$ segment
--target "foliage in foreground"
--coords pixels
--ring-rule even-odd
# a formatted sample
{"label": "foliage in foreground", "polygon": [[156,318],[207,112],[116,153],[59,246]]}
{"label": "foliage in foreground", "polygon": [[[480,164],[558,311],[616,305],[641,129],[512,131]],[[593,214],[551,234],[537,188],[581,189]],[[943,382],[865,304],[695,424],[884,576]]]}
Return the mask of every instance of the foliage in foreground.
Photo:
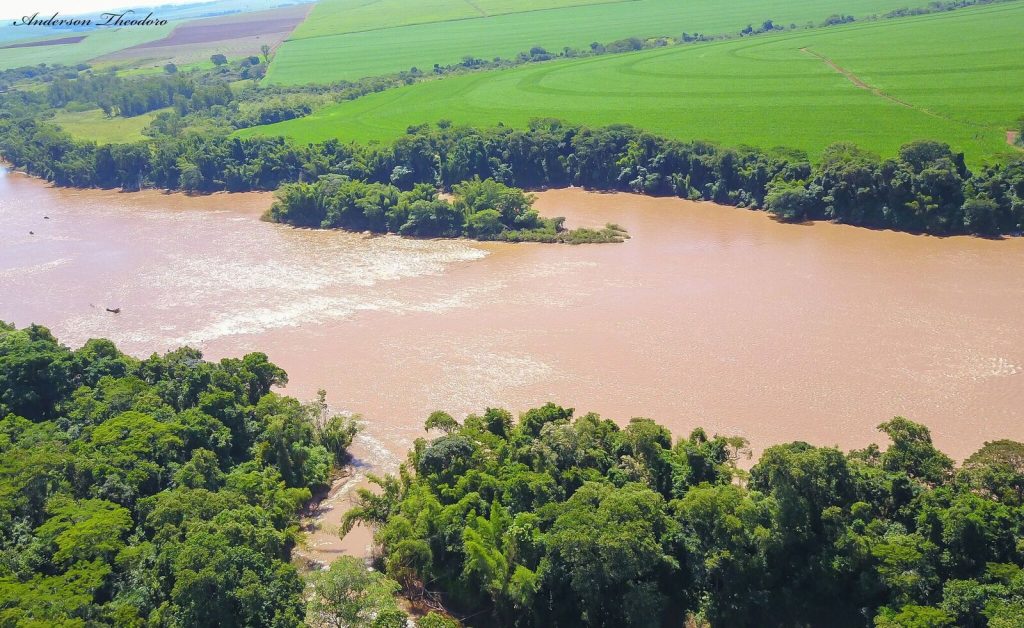
{"label": "foliage in foreground", "polygon": [[848,453],[798,442],[769,447],[747,475],[733,464],[744,442],[695,432],[675,442],[667,429],[647,419],[634,419],[624,428],[591,414],[574,419],[572,410],[549,404],[522,414],[517,424],[507,411],[491,409],[460,424],[442,411],[431,416],[424,427],[442,433],[431,441],[420,439],[397,477],[376,478],[380,492],[363,490],[345,525],[370,524],[382,553],[381,566],[413,596],[432,589],[474,623],[525,626],[679,626],[687,617],[716,626],[1020,626],[1024,605],[1024,444],[1008,441],[988,443],[959,467],[933,446],[928,428],[898,417],[879,426],[892,442],[885,452],[875,445]]}
{"label": "foliage in foreground", "polygon": [[38,325],[19,330],[0,322],[0,625],[245,626],[295,626],[305,619],[304,583],[289,560],[298,537],[298,514],[312,493],[329,483],[331,468],[344,461],[356,428],[349,419],[324,416],[321,406],[305,406],[270,389],[287,382],[286,374],[259,352],[213,364],[188,347],[141,361],[121,353],[107,340],[92,340],[73,352]]}
{"label": "foliage in foreground", "polygon": [[532,206],[536,197],[490,179],[475,178],[453,186],[454,201],[440,198],[434,186],[421,182],[405,193],[392,184],[366,183],[337,175],[326,175],[313,184],[288,184],[279,189],[276,201],[266,215],[268,220],[304,227],[333,228],[424,237],[468,237],[483,240],[586,243],[591,242],[621,242],[626,236],[622,229],[610,225],[602,230],[585,229],[567,230],[562,227],[564,218],[542,218]]}
{"label": "foliage in foreground", "polygon": [[[959,467],[933,446],[927,428],[899,417],[881,425],[892,445],[849,452],[797,442],[768,448],[748,475],[734,466],[746,443],[697,431],[675,442],[668,430],[645,418],[625,426],[550,404],[527,412],[516,423],[508,412],[492,409],[459,423],[439,411],[424,426],[442,435],[417,442],[399,476],[379,478],[380,494],[363,490],[344,525],[362,522],[374,528],[384,574],[343,559],[304,583],[288,559],[299,536],[297,512],[344,458],[355,431],[349,420],[326,417],[322,403],[308,406],[270,391],[287,377],[260,353],[210,364],[191,348],[137,361],[104,340],[92,340],[73,352],[38,325],[19,330],[3,323],[0,336],[0,625],[81,625],[95,624],[191,626],[402,625],[406,618],[391,595],[400,587],[413,597],[435,592],[476,625],[677,625],[686,617],[713,625],[1017,626],[1024,613],[1024,445],[1005,440],[988,443]],[[419,625],[451,626],[444,617],[428,614]]]}

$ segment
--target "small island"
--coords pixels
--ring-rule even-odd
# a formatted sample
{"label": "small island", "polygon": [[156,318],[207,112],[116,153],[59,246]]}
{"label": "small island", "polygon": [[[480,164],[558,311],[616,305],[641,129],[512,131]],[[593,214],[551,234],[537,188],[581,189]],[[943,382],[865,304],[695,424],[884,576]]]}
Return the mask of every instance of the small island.
{"label": "small island", "polygon": [[264,216],[264,220],[309,228],[335,228],[361,232],[390,233],[413,237],[466,237],[479,240],[581,244],[586,243],[620,243],[629,237],[622,227],[610,223],[600,229],[583,228],[565,229],[563,217],[544,218],[533,207],[535,196],[495,180],[476,177],[454,185],[450,199],[440,195],[435,187],[427,183],[419,183],[406,192],[391,184],[362,182],[342,175],[327,175],[312,183],[295,183],[283,185],[276,193],[277,200]]}

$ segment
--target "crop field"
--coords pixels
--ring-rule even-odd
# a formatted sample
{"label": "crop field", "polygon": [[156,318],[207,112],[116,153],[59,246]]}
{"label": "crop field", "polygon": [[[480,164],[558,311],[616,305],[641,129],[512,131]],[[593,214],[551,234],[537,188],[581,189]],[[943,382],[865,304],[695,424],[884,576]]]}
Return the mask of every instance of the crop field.
{"label": "crop field", "polygon": [[58,112],[53,121],[65,131],[78,139],[90,140],[100,143],[121,143],[137,141],[144,139],[142,132],[162,110],[157,110],[138,116],[128,118],[117,116],[108,118],[99,108],[82,112]]}
{"label": "crop field", "polygon": [[637,2],[641,0],[418,0],[414,3],[407,0],[322,0],[315,7],[311,16],[293,35],[292,39],[317,37],[419,24],[467,19],[563,7],[608,3]]}
{"label": "crop field", "polygon": [[230,58],[259,54],[262,45],[266,44],[275,47],[299,24],[305,19],[312,5],[303,4],[262,11],[236,14],[220,17],[188,21],[177,26],[166,37],[125,48],[102,57],[99,61],[118,61],[134,59],[158,59],[161,63],[169,61],[181,64],[204,60],[216,53],[224,54]]}
{"label": "crop field", "polygon": [[49,38],[41,40],[35,40],[24,42],[20,42],[4,46],[0,46],[0,50],[36,47],[41,47],[72,44],[81,42],[85,37],[83,34],[77,36],[73,36],[57,38]]}
{"label": "crop field", "polygon": [[185,7],[164,6],[154,14],[169,18],[168,25],[159,27],[89,28],[60,37],[53,35],[16,39],[9,36],[13,28],[0,30],[7,37],[0,37],[0,70],[42,63],[70,65],[86,62],[97,65],[113,62],[147,60],[160,66],[169,61],[184,64],[203,60],[217,52],[225,54],[230,58],[258,54],[263,43],[276,47],[306,17],[313,5],[307,3],[257,11],[252,9],[281,4],[282,0],[224,0],[215,6],[223,11],[238,10],[242,12],[221,16],[204,16],[203,11],[215,10],[210,4]]}
{"label": "crop field", "polygon": [[[586,48],[594,41],[604,43],[629,37],[680,36],[683,32],[712,34],[738,31],[750,24],[756,27],[769,18],[779,24],[819,23],[832,14],[843,13],[860,18],[908,6],[907,0],[736,0],[727,3],[715,0],[633,0],[565,6],[567,0],[529,0],[517,3],[510,0],[429,0],[413,8],[400,0],[361,1],[349,0],[330,0],[317,6],[278,51],[268,73],[268,83],[295,84],[349,80],[407,70],[414,66],[426,70],[436,63],[444,65],[458,62],[466,55],[489,59],[498,56],[509,58],[536,45],[556,52],[566,47]],[[468,12],[475,5],[496,12],[518,8],[519,13],[473,15]],[[345,6],[360,4],[363,8],[346,14]],[[911,0],[910,6],[927,4],[922,0]]]}
{"label": "crop field", "polygon": [[87,31],[83,39],[77,42],[40,46],[0,49],[0,70],[44,63],[70,65],[86,62],[92,59],[126,48],[162,38],[172,31],[174,23],[163,26],[142,27],[100,28]]}
{"label": "crop field", "polygon": [[523,126],[534,117],[556,117],[593,126],[624,122],[679,139],[705,139],[728,145],[782,146],[802,149],[813,155],[835,141],[852,141],[883,155],[893,155],[901,144],[917,139],[940,139],[965,152],[972,163],[1014,150],[1005,144],[1005,133],[1024,112],[1024,42],[1018,35],[1024,20],[1024,1],[929,15],[604,56],[533,64],[510,70],[475,73],[420,83],[333,105],[302,119],[243,130],[242,135],[284,135],[303,143],[333,138],[362,141],[396,139],[411,125],[447,119],[457,124]]}

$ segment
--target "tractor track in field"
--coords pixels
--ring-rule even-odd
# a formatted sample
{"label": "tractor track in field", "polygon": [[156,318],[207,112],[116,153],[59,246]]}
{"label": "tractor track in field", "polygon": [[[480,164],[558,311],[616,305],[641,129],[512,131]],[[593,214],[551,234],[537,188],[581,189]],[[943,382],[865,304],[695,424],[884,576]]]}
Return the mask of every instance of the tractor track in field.
{"label": "tractor track in field", "polygon": [[933,117],[940,118],[944,118],[943,116],[915,106],[907,102],[893,96],[876,87],[871,85],[863,80],[851,71],[837,64],[834,60],[806,47],[801,47],[800,51],[815,57],[823,62],[832,69],[846,78],[857,87],[866,90],[879,97],[887,100],[901,106],[919,111]]}
{"label": "tractor track in field", "polygon": [[490,15],[472,0],[464,0],[467,5],[480,14],[481,17],[487,17]]}
{"label": "tractor track in field", "polygon": [[[953,123],[988,130],[995,130],[992,126],[955,118],[920,107],[891,95],[879,88],[868,83],[851,71],[843,67],[830,58],[807,47],[801,47],[800,51],[816,58],[844,77],[857,87],[900,106],[905,107],[932,117]],[[1011,131],[1007,131],[1006,142],[1012,146],[1021,148],[1015,145],[1016,135],[1011,139]]]}

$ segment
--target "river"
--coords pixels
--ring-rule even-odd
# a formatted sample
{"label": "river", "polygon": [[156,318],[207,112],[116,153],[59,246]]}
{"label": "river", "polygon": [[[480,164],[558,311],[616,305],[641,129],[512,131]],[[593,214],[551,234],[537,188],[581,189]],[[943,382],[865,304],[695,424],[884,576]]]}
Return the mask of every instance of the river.
{"label": "river", "polygon": [[433,409],[446,409],[457,417],[495,405],[520,411],[550,400],[626,422],[632,416],[650,416],[682,436],[695,427],[749,438],[755,452],[770,444],[794,440],[851,448],[882,440],[875,426],[897,414],[929,425],[939,448],[961,459],[992,438],[1024,439],[1024,239],[937,238],[827,224],[783,225],[758,212],[682,200],[566,189],[542,192],[536,205],[543,215],[566,215],[571,226],[619,223],[633,236],[626,244],[580,246],[428,240],[296,229],[257,220],[272,200],[267,193],[189,197],[176,194],[57,189],[19,174],[0,174],[0,320],[44,324],[71,347],[101,335],[139,356],[189,343],[213,359],[260,350],[290,373],[289,393],[308,400],[323,387],[333,408],[362,414],[366,428],[357,445],[361,469],[393,470]]}

